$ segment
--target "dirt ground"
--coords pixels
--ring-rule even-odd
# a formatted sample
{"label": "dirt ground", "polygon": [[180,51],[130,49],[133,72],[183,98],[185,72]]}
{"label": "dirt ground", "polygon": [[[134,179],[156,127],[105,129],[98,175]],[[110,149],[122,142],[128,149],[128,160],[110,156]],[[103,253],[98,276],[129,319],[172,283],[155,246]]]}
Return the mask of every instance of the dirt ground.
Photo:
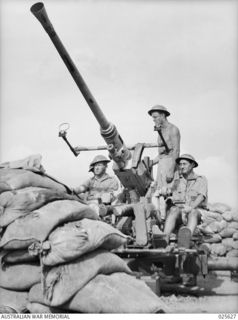
{"label": "dirt ground", "polygon": [[178,293],[176,294],[169,294],[164,292],[161,299],[167,303],[172,310],[171,314],[172,313],[238,313],[238,285],[237,278],[232,280],[229,272],[217,274],[217,273],[208,275],[205,279],[201,276],[198,277],[197,287],[191,288],[191,295]]}

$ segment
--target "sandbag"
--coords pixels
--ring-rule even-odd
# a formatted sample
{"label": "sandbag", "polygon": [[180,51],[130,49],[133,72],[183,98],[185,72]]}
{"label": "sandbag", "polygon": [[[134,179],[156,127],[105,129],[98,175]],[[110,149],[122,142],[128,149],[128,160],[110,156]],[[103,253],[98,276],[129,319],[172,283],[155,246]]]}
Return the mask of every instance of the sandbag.
{"label": "sandbag", "polygon": [[16,249],[23,249],[28,248],[28,246],[35,242],[44,241],[52,230],[59,225],[67,221],[72,221],[79,220],[84,218],[95,219],[99,219],[97,214],[88,206],[80,202],[73,200],[59,200],[50,203],[39,209],[27,215],[16,220],[8,226],[0,242],[0,247],[11,250]]}
{"label": "sandbag", "polygon": [[9,191],[29,187],[40,187],[44,188],[53,189],[60,192],[65,192],[69,189],[64,185],[48,175],[40,173],[35,173],[31,171],[22,169],[0,169],[0,193],[5,191]]}
{"label": "sandbag", "polygon": [[233,240],[232,247],[234,249],[238,249],[238,240]]}
{"label": "sandbag", "polygon": [[43,287],[44,289],[44,304],[52,306],[59,306],[66,302],[77,292],[93,278],[98,274],[110,274],[116,272],[122,272],[131,273],[131,271],[123,260],[114,254],[103,250],[99,249],[91,253],[86,254],[70,263],[50,268],[45,266],[43,271],[44,277]]}
{"label": "sandbag", "polygon": [[222,243],[226,248],[227,250],[231,250],[233,247],[233,242],[234,242],[233,238],[224,238],[222,239]]}
{"label": "sandbag", "polygon": [[7,314],[16,313],[18,312],[14,309],[10,307],[5,306],[1,306],[0,304],[0,314]]}
{"label": "sandbag", "polygon": [[237,221],[233,221],[229,223],[229,228],[233,228],[237,230],[238,230],[238,222]]}
{"label": "sandbag", "polygon": [[222,214],[223,219],[229,222],[231,222],[233,219],[232,213],[229,211],[227,211]]}
{"label": "sandbag", "polygon": [[143,281],[124,273],[116,273],[109,275],[98,275],[79,291],[77,293],[68,303],[63,306],[64,309],[80,311],[84,313],[139,313],[137,314],[145,313],[170,312],[170,308],[157,296],[153,292]]}
{"label": "sandbag", "polygon": [[216,221],[212,222],[210,225],[209,223],[209,227],[214,233],[218,233],[224,229],[223,224],[219,223],[221,222]]}
{"label": "sandbag", "polygon": [[234,232],[236,232],[236,229],[232,228],[231,229],[228,225],[228,227],[222,230],[219,234],[224,238],[229,238],[233,236]]}
{"label": "sandbag", "polygon": [[0,164],[0,168],[5,168],[5,169],[9,168],[16,169],[24,169],[33,171],[40,172],[44,173],[45,171],[41,163],[42,157],[40,154],[34,154],[36,155],[31,155],[23,159],[18,160],[14,161],[5,162]]}
{"label": "sandbag", "polygon": [[37,261],[39,262],[39,258],[36,256],[32,256],[26,249],[24,250],[20,250],[6,251],[6,252],[1,259],[2,263],[6,263],[11,264],[21,263]]}
{"label": "sandbag", "polygon": [[202,224],[197,226],[198,230],[199,230],[203,233],[202,234],[206,235],[210,235],[214,234],[214,231],[209,227],[211,226],[206,224]]}
{"label": "sandbag", "polygon": [[37,283],[41,281],[41,267],[37,264],[31,264],[27,263],[29,264],[11,264],[7,265],[5,264],[1,266],[0,287],[7,289],[19,291],[23,291],[28,290],[32,286]]}
{"label": "sandbag", "polygon": [[224,256],[226,254],[227,250],[226,246],[222,245],[224,244],[217,243],[213,243],[212,245],[211,243],[210,251],[211,249],[211,253],[217,256]]}
{"label": "sandbag", "polygon": [[232,219],[237,222],[238,222],[238,210],[236,209],[232,209],[230,212],[232,216]]}
{"label": "sandbag", "polygon": [[220,213],[212,211],[202,210],[202,218],[203,222],[207,222],[220,221],[222,220],[222,217]]}
{"label": "sandbag", "polygon": [[25,313],[27,310],[26,306],[28,302],[28,292],[22,291],[24,292],[19,292],[5,289],[0,287],[0,311],[6,313],[9,313],[9,311],[7,312],[5,311],[10,308],[14,310],[17,313]]}
{"label": "sandbag", "polygon": [[57,200],[71,199],[72,201],[75,197],[64,192],[59,191],[52,189],[43,188],[35,187],[28,187],[22,189],[3,192],[0,196],[0,206],[4,208],[0,212],[0,227],[6,226],[18,218],[24,216],[50,202]]}
{"label": "sandbag", "polygon": [[215,203],[211,205],[209,205],[209,209],[212,211],[217,212],[222,214],[227,211],[231,210],[231,207],[229,205],[221,203]]}
{"label": "sandbag", "polygon": [[[64,310],[72,312],[73,311],[87,313],[144,313],[167,312],[171,312],[170,308],[156,296],[150,288],[141,280],[122,272],[118,272],[108,275],[98,275],[91,280],[71,298],[69,302],[60,306]],[[36,284],[29,292],[29,300],[32,303],[44,303],[44,299],[41,284]]]}
{"label": "sandbag", "polygon": [[234,240],[238,240],[238,231],[236,231],[235,233],[234,231],[233,238]]}
{"label": "sandbag", "polygon": [[50,307],[40,303],[35,302],[31,303],[29,302],[27,305],[27,310],[31,313],[38,313],[43,314],[48,313],[46,314],[53,313],[63,313],[65,312],[61,309],[53,307]]}
{"label": "sandbag", "polygon": [[238,249],[233,249],[229,251],[226,256],[229,257],[238,257]]}
{"label": "sandbag", "polygon": [[87,219],[82,219],[84,220],[68,223],[63,226],[58,228],[51,233],[47,241],[43,242],[39,249],[42,251],[42,260],[43,264],[51,266],[64,263],[75,259],[86,253],[94,250],[99,247],[108,250],[115,249],[127,242],[128,237],[108,224],[104,222]]}
{"label": "sandbag", "polygon": [[221,242],[222,238],[219,234],[214,234],[208,237],[205,237],[204,242],[207,243],[217,243]]}

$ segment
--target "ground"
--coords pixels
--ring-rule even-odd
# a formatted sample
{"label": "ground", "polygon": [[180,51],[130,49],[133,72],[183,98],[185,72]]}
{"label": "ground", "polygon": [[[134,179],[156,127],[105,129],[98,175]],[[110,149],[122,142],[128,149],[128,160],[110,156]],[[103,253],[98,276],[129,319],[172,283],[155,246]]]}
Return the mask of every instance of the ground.
{"label": "ground", "polygon": [[[178,293],[177,295],[173,294],[169,295],[165,293],[160,298],[167,303],[172,310],[172,313],[238,313],[238,284],[237,279],[231,279],[229,272],[212,273],[204,279],[201,275],[198,278],[198,287],[194,288],[194,295],[182,295]],[[199,293],[199,287],[202,290]]]}

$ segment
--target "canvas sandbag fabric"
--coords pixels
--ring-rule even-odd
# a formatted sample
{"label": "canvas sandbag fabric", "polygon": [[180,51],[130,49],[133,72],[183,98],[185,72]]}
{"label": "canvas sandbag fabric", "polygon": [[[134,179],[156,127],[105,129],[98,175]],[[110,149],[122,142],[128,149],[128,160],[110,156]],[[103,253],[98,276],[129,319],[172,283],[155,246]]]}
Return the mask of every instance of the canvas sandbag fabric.
{"label": "canvas sandbag fabric", "polygon": [[39,208],[50,202],[57,200],[71,199],[72,201],[75,197],[64,192],[59,191],[52,189],[43,188],[37,187],[28,187],[22,189],[4,192],[5,193],[0,194],[0,207],[2,207],[2,210],[0,210],[0,227],[4,227],[6,226],[18,218],[26,215],[30,213],[30,212]]}
{"label": "canvas sandbag fabric", "polygon": [[238,231],[237,231],[235,232],[234,232],[233,236],[232,236],[234,240],[238,240]]}
{"label": "canvas sandbag fabric", "polygon": [[1,287],[0,288],[0,311],[1,311],[8,308],[14,309],[16,313],[24,313],[27,311],[27,307],[26,306],[28,302],[28,292],[26,291],[19,292],[19,291],[8,290]]}
{"label": "canvas sandbag fabric", "polygon": [[232,216],[233,221],[234,221],[238,222],[238,210],[236,209],[232,209],[230,212]]}
{"label": "canvas sandbag fabric", "polygon": [[101,221],[92,220],[85,218],[80,221],[70,222],[61,227],[59,227],[50,234],[48,240],[43,243],[40,250],[42,253],[42,263],[49,266],[60,264],[76,259],[85,253],[90,252],[100,247],[101,248],[109,250],[115,249],[127,242],[128,237],[113,227],[106,223]]}
{"label": "canvas sandbag fabric", "polygon": [[213,203],[213,204],[209,206],[209,209],[212,211],[217,212],[222,214],[227,211],[230,211],[231,209],[232,208],[228,205],[223,203]]}
{"label": "canvas sandbag fabric", "polygon": [[210,236],[205,238],[205,240],[204,238],[205,243],[217,243],[221,242],[222,238],[219,234],[214,234]]}
{"label": "canvas sandbag fabric", "polygon": [[24,169],[33,171],[40,172],[44,173],[45,171],[41,163],[42,159],[42,156],[39,154],[33,154],[35,155],[31,155],[23,159],[12,161],[5,162],[0,164],[0,168],[2,169],[3,168],[8,169],[6,168],[19,169]]}
{"label": "canvas sandbag fabric", "polygon": [[40,187],[44,188],[53,189],[62,192],[67,192],[67,187],[46,174],[40,173],[35,173],[29,170],[19,169],[0,169],[0,193],[7,191],[15,190],[24,188],[29,187]]}
{"label": "canvas sandbag fabric", "polygon": [[34,314],[37,313],[43,314],[58,313],[65,313],[64,310],[58,308],[52,307],[39,303],[35,302],[31,303],[29,302],[26,307],[29,312]]}
{"label": "canvas sandbag fabric", "polygon": [[170,308],[141,280],[127,274],[118,272],[110,275],[98,275],[93,279],[79,291],[76,294],[68,303],[63,306],[64,309],[78,311],[85,313],[139,313],[137,314],[146,313],[169,312]]}
{"label": "canvas sandbag fabric", "polygon": [[41,267],[37,264],[24,263],[20,264],[8,264],[1,265],[1,269],[0,270],[1,274],[0,279],[0,287],[7,289],[19,291],[23,291],[28,290],[35,284],[41,281]]}
{"label": "canvas sandbag fabric", "polygon": [[204,222],[209,221],[207,222],[217,221],[221,221],[222,219],[222,217],[220,213],[212,211],[204,210],[202,210],[202,221]]}
{"label": "canvas sandbag fabric", "polygon": [[[58,307],[66,312],[100,313],[144,313],[167,312],[171,312],[170,307],[160,300],[158,296],[154,294],[152,290],[141,280],[135,278],[135,277],[123,272],[118,272],[108,275],[98,275],[91,280],[82,288],[66,303]],[[32,303],[37,303],[41,305],[45,303],[41,284],[36,284],[29,290],[29,301]]]}
{"label": "canvas sandbag fabric", "polygon": [[229,238],[233,236],[233,235],[236,231],[236,229],[232,228],[229,227],[229,224],[228,227],[222,230],[222,231],[218,233],[223,237],[221,238]]}
{"label": "canvas sandbag fabric", "polygon": [[227,254],[227,257],[238,257],[238,249],[234,249],[230,250]]}
{"label": "canvas sandbag fabric", "polygon": [[131,273],[131,271],[123,260],[114,254],[104,250],[98,249],[79,258],[69,263],[50,268],[45,266],[43,274],[44,274],[43,289],[44,287],[44,304],[52,306],[59,306],[65,303],[77,292],[92,279],[98,274],[110,274],[116,272],[120,272]]}
{"label": "canvas sandbag fabric", "polygon": [[45,240],[53,229],[67,221],[72,221],[79,220],[84,218],[95,219],[93,220],[99,219],[97,214],[88,206],[78,201],[72,200],[59,200],[50,203],[44,206],[39,209],[34,211],[26,216],[17,219],[7,227],[0,242],[0,247],[11,250],[16,249],[23,249],[28,248],[28,246],[35,242],[41,242]]}
{"label": "canvas sandbag fabric", "polygon": [[238,222],[237,221],[233,221],[229,223],[229,227],[232,228],[236,229],[237,232],[238,228]]}
{"label": "canvas sandbag fabric", "polygon": [[222,214],[222,218],[228,222],[231,222],[233,219],[232,213],[229,211],[227,211]]}
{"label": "canvas sandbag fabric", "polygon": [[15,250],[5,251],[5,253],[2,257],[1,259],[2,263],[13,264],[19,263],[34,262],[39,262],[39,258],[36,256],[31,256],[27,249],[22,249],[24,250]]}
{"label": "canvas sandbag fabric", "polygon": [[234,242],[233,238],[223,238],[222,240],[222,244],[228,249],[226,250],[231,250],[233,248],[233,244],[235,241]]}
{"label": "canvas sandbag fabric", "polygon": [[220,243],[212,243],[210,249],[211,253],[216,256],[225,256],[225,255],[227,251],[227,247],[224,245]]}

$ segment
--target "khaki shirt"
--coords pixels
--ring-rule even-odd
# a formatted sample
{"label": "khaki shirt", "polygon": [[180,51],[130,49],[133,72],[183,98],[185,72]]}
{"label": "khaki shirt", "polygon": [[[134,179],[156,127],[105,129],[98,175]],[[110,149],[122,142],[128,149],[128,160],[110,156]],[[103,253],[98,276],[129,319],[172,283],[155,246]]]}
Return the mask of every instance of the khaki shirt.
{"label": "khaki shirt", "polygon": [[198,206],[201,208],[206,208],[208,199],[208,194],[207,179],[203,176],[193,173],[191,176],[186,179],[182,176],[176,175],[172,184],[171,191],[172,189],[172,197],[174,204],[184,203],[185,204],[191,206],[195,200],[196,200],[199,195],[203,195],[204,197],[204,201]]}
{"label": "khaki shirt", "polygon": [[96,199],[102,195],[104,193],[113,193],[118,190],[119,186],[118,182],[115,178],[110,176],[106,173],[100,178],[95,177],[95,176],[89,179],[82,184],[86,189],[87,192],[88,190],[87,200],[91,200]]}

